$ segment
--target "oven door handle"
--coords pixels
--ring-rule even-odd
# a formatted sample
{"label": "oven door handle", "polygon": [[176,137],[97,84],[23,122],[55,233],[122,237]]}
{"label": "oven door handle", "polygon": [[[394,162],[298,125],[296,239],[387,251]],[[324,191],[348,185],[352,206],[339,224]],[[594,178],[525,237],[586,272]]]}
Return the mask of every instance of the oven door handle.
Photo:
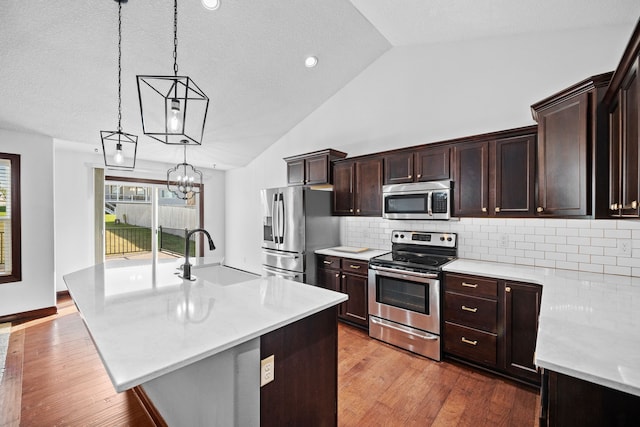
{"label": "oven door handle", "polygon": [[370,269],[376,270],[376,274],[388,277],[400,279],[410,279],[421,282],[426,283],[430,280],[436,279],[440,276],[438,273],[424,273],[408,271],[394,269],[392,268],[370,265]]}
{"label": "oven door handle", "polygon": [[436,340],[440,338],[435,335],[430,334],[412,329],[413,330],[408,330],[400,326],[397,326],[383,320],[378,319],[372,316],[369,320],[373,323],[386,328],[393,329],[399,332],[412,335],[426,340]]}

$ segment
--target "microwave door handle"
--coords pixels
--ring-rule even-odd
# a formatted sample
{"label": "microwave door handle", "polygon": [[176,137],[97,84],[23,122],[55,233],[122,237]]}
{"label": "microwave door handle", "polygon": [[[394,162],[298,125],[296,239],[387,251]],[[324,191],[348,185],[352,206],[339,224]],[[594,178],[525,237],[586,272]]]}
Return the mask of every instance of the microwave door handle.
{"label": "microwave door handle", "polygon": [[431,190],[429,193],[428,191],[427,203],[428,215],[431,216],[433,215],[432,204],[433,206],[432,194]]}

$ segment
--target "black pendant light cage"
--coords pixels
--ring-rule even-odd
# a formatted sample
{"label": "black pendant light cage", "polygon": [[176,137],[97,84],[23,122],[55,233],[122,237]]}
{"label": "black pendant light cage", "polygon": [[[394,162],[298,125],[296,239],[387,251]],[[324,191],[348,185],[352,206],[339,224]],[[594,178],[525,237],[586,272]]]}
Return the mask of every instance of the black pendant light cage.
{"label": "black pendant light cage", "polygon": [[184,161],[167,171],[167,189],[180,199],[185,200],[193,198],[195,195],[200,193],[203,185],[203,174],[192,165],[187,163],[186,156],[187,143],[185,141],[184,146]]}
{"label": "black pendant light cage", "polygon": [[142,75],[137,75],[137,82],[143,133],[160,142],[172,145],[201,145],[203,136],[209,102],[209,98],[200,89],[192,79],[186,76],[178,76],[177,51],[177,0],[174,0],[174,49],[173,53],[174,65],[174,76]]}
{"label": "black pendant light cage", "polygon": [[116,131],[100,131],[105,166],[112,169],[131,170],[135,169],[138,136],[122,132],[121,121],[122,114],[121,99],[121,52],[122,30],[122,3],[126,3],[128,0],[115,0],[118,4],[118,126]]}

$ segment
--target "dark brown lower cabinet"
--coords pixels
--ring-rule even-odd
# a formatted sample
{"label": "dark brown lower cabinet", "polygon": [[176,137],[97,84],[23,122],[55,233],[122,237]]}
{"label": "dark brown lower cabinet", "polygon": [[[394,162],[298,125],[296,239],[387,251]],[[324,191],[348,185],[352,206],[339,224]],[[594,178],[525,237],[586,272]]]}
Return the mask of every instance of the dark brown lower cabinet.
{"label": "dark brown lower cabinet", "polygon": [[534,363],[534,358],[540,302],[542,287],[538,285],[462,274],[446,273],[444,283],[444,321],[443,344],[445,356],[469,364],[498,373],[523,382],[535,385],[540,385],[540,374]]}
{"label": "dark brown lower cabinet", "polygon": [[366,261],[323,255],[317,255],[317,285],[328,289],[347,294],[349,299],[340,305],[338,315],[339,319],[358,327],[368,330],[368,262]]}
{"label": "dark brown lower cabinet", "polygon": [[337,426],[337,305],[303,319],[262,336],[260,346],[261,359],[274,355],[274,380],[260,388],[260,426]]}
{"label": "dark brown lower cabinet", "polygon": [[546,371],[544,376],[541,397],[540,427],[628,427],[640,425],[640,397],[552,371]]}

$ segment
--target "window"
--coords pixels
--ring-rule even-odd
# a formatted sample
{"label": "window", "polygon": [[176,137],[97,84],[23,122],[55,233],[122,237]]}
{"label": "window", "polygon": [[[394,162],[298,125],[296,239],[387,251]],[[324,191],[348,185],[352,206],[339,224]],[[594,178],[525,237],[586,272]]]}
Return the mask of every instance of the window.
{"label": "window", "polygon": [[21,281],[21,237],[20,232],[21,228],[20,217],[20,155],[0,153],[0,283],[5,283]]}

